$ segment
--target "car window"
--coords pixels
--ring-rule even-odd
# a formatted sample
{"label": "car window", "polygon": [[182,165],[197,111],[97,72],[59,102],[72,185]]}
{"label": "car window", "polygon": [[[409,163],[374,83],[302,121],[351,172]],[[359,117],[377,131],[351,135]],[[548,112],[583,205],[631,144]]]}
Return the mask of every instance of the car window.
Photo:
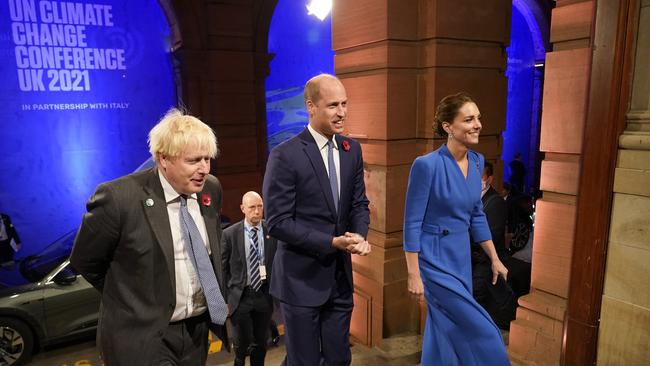
{"label": "car window", "polygon": [[33,255],[25,258],[20,262],[20,272],[25,278],[31,282],[37,282],[43,280],[47,274],[48,274],[62,263],[69,257],[77,230],[73,230],[64,235],[51,244],[42,252],[37,255]]}

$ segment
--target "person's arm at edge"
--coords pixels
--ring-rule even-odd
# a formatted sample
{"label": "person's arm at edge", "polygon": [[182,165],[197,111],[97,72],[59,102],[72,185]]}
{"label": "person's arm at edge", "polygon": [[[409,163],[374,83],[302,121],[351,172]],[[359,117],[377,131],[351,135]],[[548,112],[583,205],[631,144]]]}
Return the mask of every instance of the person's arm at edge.
{"label": "person's arm at edge", "polygon": [[[478,243],[491,260],[493,276],[492,285],[496,284],[498,276],[501,275],[504,279],[507,279],[507,270],[498,257],[491,235],[489,224],[483,209],[483,203],[479,196],[471,213],[470,224],[471,237],[474,238],[474,242]],[[479,172],[483,172],[484,164],[484,159],[481,154],[470,152],[472,154],[478,159],[478,164],[477,168]],[[469,155],[467,159],[471,159]]]}
{"label": "person's arm at edge", "polygon": [[351,145],[355,151],[358,150],[357,160],[355,170],[355,174],[353,178],[353,187],[351,209],[349,214],[350,222],[349,231],[359,234],[365,239],[367,239],[368,229],[370,220],[369,217],[369,200],[367,199],[365,187],[363,158],[360,144],[353,140],[349,140],[353,143]]}
{"label": "person's arm at edge", "polygon": [[104,279],[119,239],[119,229],[120,221],[118,204],[109,185],[101,184],[86,204],[87,212],[83,215],[82,223],[76,236],[70,259],[72,266],[94,287],[101,292],[104,285]]}
{"label": "person's arm at edge", "polygon": [[404,246],[408,275],[407,280],[409,292],[419,297],[423,294],[423,284],[420,275],[418,256],[419,256],[420,246],[421,229],[427,207],[432,178],[432,169],[423,158],[417,158],[413,163],[410,173],[407,187],[404,218]]}
{"label": "person's arm at edge", "polygon": [[222,270],[224,277],[224,290],[226,297],[227,302],[228,290],[228,285],[230,281],[231,274],[230,269],[230,263],[232,252],[231,237],[230,233],[228,229],[223,231],[221,239],[221,264]]}

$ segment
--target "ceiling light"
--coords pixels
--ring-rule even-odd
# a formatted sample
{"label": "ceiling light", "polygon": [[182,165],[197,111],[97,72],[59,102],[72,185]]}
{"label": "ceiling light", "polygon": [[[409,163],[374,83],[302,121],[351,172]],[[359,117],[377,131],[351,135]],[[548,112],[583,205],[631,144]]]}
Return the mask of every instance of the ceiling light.
{"label": "ceiling light", "polygon": [[330,12],[332,7],[332,0],[311,0],[310,4],[306,5],[308,11],[308,15],[313,15],[322,21],[325,19]]}

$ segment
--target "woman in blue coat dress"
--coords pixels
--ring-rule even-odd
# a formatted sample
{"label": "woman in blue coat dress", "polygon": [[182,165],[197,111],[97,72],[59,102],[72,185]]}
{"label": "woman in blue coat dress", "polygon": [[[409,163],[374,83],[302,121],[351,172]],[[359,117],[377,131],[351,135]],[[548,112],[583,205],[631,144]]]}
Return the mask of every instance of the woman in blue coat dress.
{"label": "woman in blue coat dress", "polygon": [[406,200],[404,230],[404,247],[407,259],[409,292],[418,296],[424,293],[427,304],[428,313],[423,342],[422,365],[462,366],[481,365],[510,365],[499,330],[488,314],[473,298],[470,247],[470,234],[474,242],[479,243],[492,261],[493,285],[499,275],[506,279],[507,270],[499,260],[492,241],[488,225],[482,209],[481,195],[481,176],[484,165],[484,157],[469,149],[478,143],[481,128],[480,113],[476,104],[468,94],[460,93],[444,97],[436,109],[436,132],[447,138],[447,142],[435,151],[415,159],[410,172]]}

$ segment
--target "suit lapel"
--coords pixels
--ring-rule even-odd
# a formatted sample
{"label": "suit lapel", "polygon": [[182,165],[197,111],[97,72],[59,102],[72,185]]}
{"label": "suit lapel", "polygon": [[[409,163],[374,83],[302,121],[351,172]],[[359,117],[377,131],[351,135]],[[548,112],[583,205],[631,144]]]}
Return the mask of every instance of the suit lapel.
{"label": "suit lapel", "polygon": [[326,201],[333,218],[336,218],[336,212],[333,199],[328,175],[321,154],[315,141],[308,129],[304,129],[301,135],[302,141],[304,145],[303,149],[310,161],[322,190],[326,198]]}
{"label": "suit lapel", "polygon": [[241,221],[235,225],[239,225],[238,226],[235,231],[237,234],[235,240],[235,244],[239,250],[239,254],[237,257],[241,260],[242,271],[247,271],[247,261],[245,247],[245,226],[243,221]]}
{"label": "suit lapel", "polygon": [[339,175],[340,179],[340,192],[339,211],[342,211],[342,205],[352,201],[351,197],[348,197],[348,194],[353,190],[349,189],[345,189],[352,183],[350,181],[352,174],[350,174],[352,161],[351,160],[351,155],[349,151],[344,151],[342,143],[345,139],[339,135],[335,137],[336,139],[339,153],[340,165],[339,169],[340,169]]}
{"label": "suit lapel", "polygon": [[[205,195],[209,195],[209,193],[202,192],[198,194],[197,193],[197,197],[201,213],[203,217],[209,242],[209,245],[213,256],[215,255],[215,251],[218,247],[217,238],[217,231],[216,229],[218,224],[217,220],[217,216],[209,208],[210,206],[205,206],[201,198]],[[210,199],[210,205],[212,205],[211,198]]]}
{"label": "suit lapel", "polygon": [[147,196],[141,203],[145,209],[145,213],[150,226],[165,258],[169,273],[172,286],[172,293],[176,293],[175,282],[174,249],[167,206],[163,190],[158,173],[157,168],[152,168],[148,180],[144,189]]}
{"label": "suit lapel", "polygon": [[267,228],[264,222],[262,222],[263,234],[264,256],[264,261],[268,271],[270,267],[271,251],[271,245],[269,244],[270,238]]}
{"label": "suit lapel", "polygon": [[[207,188],[207,182],[203,192],[197,193],[197,198],[206,229],[211,253],[211,261],[217,273],[221,273],[221,267],[220,238],[218,233],[221,229],[220,226],[219,217],[216,213],[218,209],[214,207],[215,203],[219,201],[216,197],[213,197],[212,193]],[[217,279],[221,287],[223,286],[219,275]]]}

